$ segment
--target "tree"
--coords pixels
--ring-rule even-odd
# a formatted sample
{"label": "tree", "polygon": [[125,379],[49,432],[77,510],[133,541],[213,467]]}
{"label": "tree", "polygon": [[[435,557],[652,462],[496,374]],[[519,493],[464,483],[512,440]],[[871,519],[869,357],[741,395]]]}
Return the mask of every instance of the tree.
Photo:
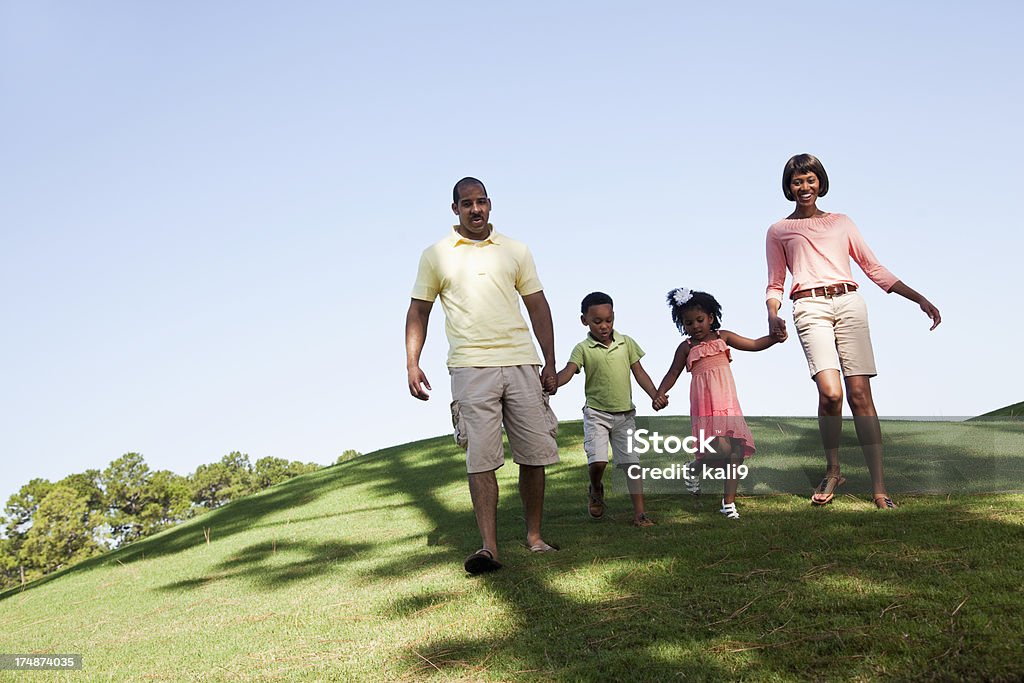
{"label": "tree", "polygon": [[256,463],[253,472],[252,482],[253,492],[258,491],[277,484],[299,475],[320,469],[319,465],[312,463],[303,463],[299,461],[288,461],[282,458],[268,457],[260,458]]}
{"label": "tree", "polygon": [[140,453],[129,452],[116,459],[104,470],[101,478],[106,494],[107,517],[115,545],[134,540],[143,535],[139,515],[148,502],[146,498],[151,472]]}
{"label": "tree", "polygon": [[20,581],[20,564],[17,551],[12,540],[8,538],[0,537],[0,591],[15,585]]}
{"label": "tree", "polygon": [[4,510],[6,536],[11,539],[22,537],[28,531],[34,515],[40,504],[53,487],[54,484],[45,479],[35,478],[25,485],[15,494],[11,495]]}
{"label": "tree", "polygon": [[300,461],[292,461],[289,465],[288,473],[290,477],[294,477],[321,469],[320,465],[316,463],[303,463]]}
{"label": "tree", "polygon": [[87,505],[90,511],[101,512],[106,508],[106,495],[103,488],[103,480],[100,470],[90,469],[82,473],[71,474],[57,482],[57,485],[63,485],[73,489],[78,495],[87,499]]}
{"label": "tree", "polygon": [[78,498],[83,498],[86,503],[85,510],[81,517],[81,523],[84,529],[88,530],[93,538],[98,541],[103,540],[108,546],[111,542],[111,527],[107,518],[107,497],[102,487],[102,476],[99,470],[91,469],[81,473],[72,474],[57,482],[56,486],[65,486],[73,490]]}
{"label": "tree", "polygon": [[192,501],[198,505],[209,508],[217,508],[235,498],[243,496],[251,491],[252,468],[247,455],[236,451],[224,456],[218,463],[199,466],[191,477],[192,485]]}
{"label": "tree", "polygon": [[8,580],[18,576],[19,582],[22,573],[27,571],[29,578],[33,578],[32,569],[34,565],[30,562],[26,567],[26,559],[23,554],[23,548],[28,533],[32,527],[34,518],[41,503],[55,486],[47,479],[35,478],[25,485],[15,494],[11,495],[4,509],[5,535],[0,563],[0,572]]}
{"label": "tree", "polygon": [[253,475],[252,484],[255,491],[264,489],[286,480],[292,476],[289,473],[289,463],[286,459],[267,456],[258,460],[255,464]]}
{"label": "tree", "polygon": [[192,513],[191,504],[191,493],[188,479],[167,470],[162,470],[151,473],[143,497],[144,503],[137,517],[141,536],[147,536],[190,517]]}
{"label": "tree", "polygon": [[338,458],[335,464],[338,464],[352,460],[363,454],[357,451],[352,449],[348,449],[343,452]]}
{"label": "tree", "polygon": [[24,566],[40,570],[44,574],[99,553],[102,549],[93,537],[92,528],[102,523],[99,519],[90,521],[87,525],[82,525],[82,518],[88,516],[88,498],[79,495],[72,487],[56,484],[40,503],[34,514],[31,527],[27,533],[19,554]]}

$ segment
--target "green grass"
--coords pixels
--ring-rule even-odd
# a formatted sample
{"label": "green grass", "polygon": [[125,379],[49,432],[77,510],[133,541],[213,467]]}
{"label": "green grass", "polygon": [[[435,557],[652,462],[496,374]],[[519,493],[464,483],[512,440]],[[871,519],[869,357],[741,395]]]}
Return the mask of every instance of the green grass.
{"label": "green grass", "polygon": [[1024,402],[1020,402],[984,414],[973,419],[977,419],[999,417],[1010,417],[1019,419],[1024,416]]}
{"label": "green grass", "polygon": [[[461,455],[448,436],[387,449],[286,482],[153,537],[0,596],[0,653],[56,652],[84,654],[84,671],[35,674],[0,672],[0,680],[82,681],[377,680],[593,681],[610,680],[1019,680],[1023,678],[1024,496],[1005,493],[898,496],[899,511],[873,511],[853,446],[846,451],[850,480],[832,506],[812,510],[805,496],[822,471],[820,455],[802,455],[815,423],[788,419],[751,421],[761,451],[752,461],[752,486],[803,487],[801,494],[757,495],[740,499],[741,520],[732,523],[717,514],[717,497],[650,494],[647,505],[658,526],[634,530],[625,495],[611,495],[606,519],[593,521],[586,514],[581,425],[564,422],[560,436],[562,464],[549,468],[544,537],[564,546],[560,553],[534,555],[521,546],[523,524],[512,464],[500,469],[499,535],[504,570],[468,578],[460,562],[478,546]],[[1021,424],[986,423],[960,427],[928,423],[885,424],[893,477],[916,452],[921,469],[947,472],[947,458],[961,448],[960,472],[996,463],[1003,473],[984,481],[1001,486],[1021,451]],[[648,424],[667,433],[682,425],[659,417]],[[964,447],[965,433],[998,449]]]}

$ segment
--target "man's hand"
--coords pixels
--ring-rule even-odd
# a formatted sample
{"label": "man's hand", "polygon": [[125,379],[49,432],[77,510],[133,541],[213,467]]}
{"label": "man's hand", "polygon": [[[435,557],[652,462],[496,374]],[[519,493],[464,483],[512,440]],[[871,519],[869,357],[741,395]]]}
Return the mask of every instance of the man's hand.
{"label": "man's hand", "polygon": [[661,410],[667,406],[669,402],[667,395],[659,392],[655,397],[652,402],[652,408],[657,411]]}
{"label": "man's hand", "polygon": [[429,400],[429,395],[426,390],[432,389],[429,382],[419,366],[419,361],[426,335],[430,312],[432,307],[432,302],[412,298],[406,319],[405,340],[407,359],[408,387],[412,396],[423,401]]}
{"label": "man's hand", "polygon": [[550,395],[554,395],[557,391],[558,388],[557,375],[552,365],[545,365],[541,371],[540,377],[543,389]]}
{"label": "man's hand", "polygon": [[419,366],[408,369],[408,384],[411,395],[416,398],[425,401],[429,399],[429,395],[426,390],[432,390],[429,382]]}
{"label": "man's hand", "polygon": [[549,305],[542,290],[522,297],[525,306],[529,315],[535,336],[539,344],[544,362],[540,377],[543,389],[550,395],[554,395],[558,389],[557,374],[555,368],[554,340],[553,327]]}
{"label": "man's hand", "polygon": [[921,301],[919,304],[921,309],[931,320],[933,324],[930,328],[930,331],[935,329],[941,322],[941,316],[939,310],[928,300],[922,297]]}

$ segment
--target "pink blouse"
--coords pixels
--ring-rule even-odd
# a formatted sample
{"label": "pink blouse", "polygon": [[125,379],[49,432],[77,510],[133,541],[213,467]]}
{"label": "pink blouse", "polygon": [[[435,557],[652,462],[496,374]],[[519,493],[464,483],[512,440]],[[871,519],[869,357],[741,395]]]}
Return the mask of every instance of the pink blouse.
{"label": "pink blouse", "polygon": [[794,277],[790,293],[816,287],[840,283],[857,284],[852,278],[850,263],[851,257],[871,280],[888,293],[899,279],[881,264],[867,245],[853,221],[844,214],[830,213],[825,215],[799,219],[783,219],[771,225],[767,232],[766,249],[768,269],[768,282],[766,298],[782,301],[787,267]]}

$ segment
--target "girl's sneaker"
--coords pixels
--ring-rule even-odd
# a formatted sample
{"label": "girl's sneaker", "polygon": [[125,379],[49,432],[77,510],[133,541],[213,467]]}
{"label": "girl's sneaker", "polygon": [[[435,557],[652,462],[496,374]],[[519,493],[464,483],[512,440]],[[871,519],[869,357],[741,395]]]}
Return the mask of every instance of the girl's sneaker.
{"label": "girl's sneaker", "polygon": [[723,498],[722,501],[722,506],[719,512],[724,515],[729,519],[739,519],[740,516],[736,507],[735,503],[726,504]]}
{"label": "girl's sneaker", "polygon": [[699,464],[696,460],[689,463],[685,466],[686,470],[685,471],[691,475],[688,477],[684,477],[684,483],[688,492],[695,496],[699,496],[701,492],[700,485]]}

